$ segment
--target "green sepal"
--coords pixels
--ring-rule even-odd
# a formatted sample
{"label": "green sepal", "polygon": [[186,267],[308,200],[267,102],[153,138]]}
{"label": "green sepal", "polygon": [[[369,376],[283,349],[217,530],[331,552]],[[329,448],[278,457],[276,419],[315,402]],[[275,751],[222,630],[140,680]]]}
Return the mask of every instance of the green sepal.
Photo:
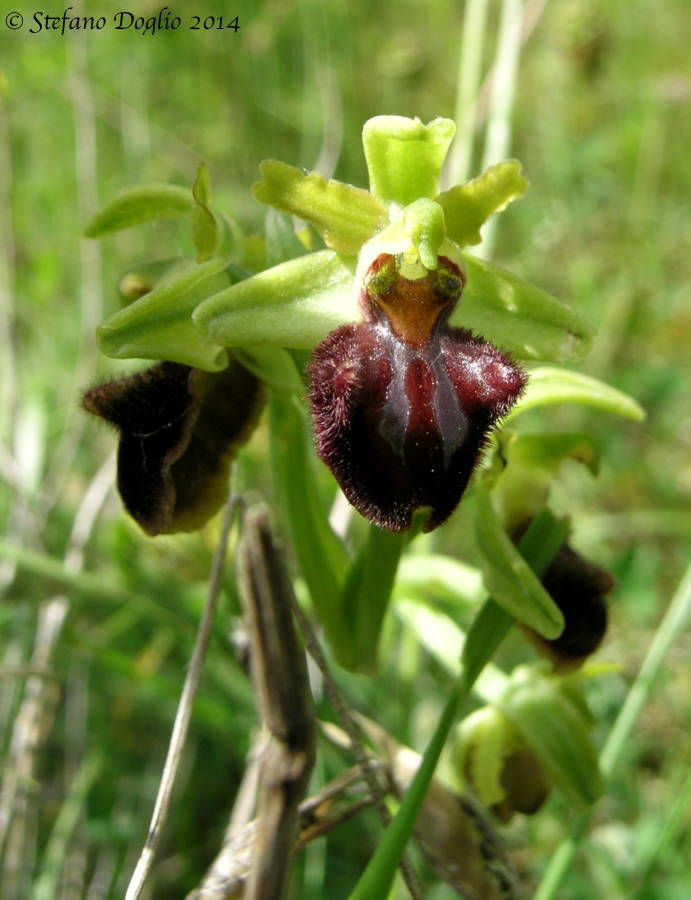
{"label": "green sepal", "polygon": [[343,254],[356,254],[362,245],[385,224],[387,212],[383,204],[367,191],[342,182],[326,178],[314,172],[307,173],[300,169],[276,160],[266,160],[259,165],[263,180],[252,185],[252,193],[258,201],[298,216],[314,226],[328,246]]}
{"label": "green sepal", "polygon": [[97,330],[99,345],[103,353],[114,358],[138,358],[178,362],[208,371],[219,371],[227,366],[228,354],[223,347],[210,341],[193,323],[191,314],[202,299],[218,291],[230,282],[229,276],[225,270],[226,260],[214,258],[201,264],[189,263],[176,267],[172,276],[161,281],[154,289],[109,318]]}
{"label": "green sepal", "polygon": [[511,353],[518,359],[565,362],[578,360],[588,353],[595,333],[593,326],[578,313],[561,303],[541,289],[520,279],[508,271],[464,252],[467,271],[467,283],[460,301],[450,320],[451,324],[466,327]]}
{"label": "green sepal", "polygon": [[525,742],[536,755],[556,785],[563,790],[569,800],[580,807],[591,805],[602,795],[603,785],[597,758],[590,734],[590,723],[570,697],[558,688],[558,683],[542,674],[534,668],[524,666],[516,670],[502,696],[496,701],[496,705],[518,731]]}
{"label": "green sepal", "polygon": [[564,625],[563,615],[538,578],[505,531],[484,485],[479,481],[476,486],[477,508],[475,523],[476,542],[480,555],[486,589],[496,603],[517,620],[531,628],[547,639],[554,639],[563,631]]}
{"label": "green sepal", "polygon": [[426,125],[419,120],[397,116],[378,116],[368,120],[363,127],[362,138],[369,176],[370,189],[374,197],[388,204],[393,203],[403,207],[422,197],[433,199],[438,195],[441,169],[456,128],[452,120],[437,117]]}
{"label": "green sepal", "polygon": [[645,411],[635,400],[628,395],[590,376],[575,371],[552,367],[540,367],[530,371],[529,381],[525,392],[517,404],[507,417],[507,420],[530,409],[542,406],[565,403],[578,403],[640,422],[645,418]]}
{"label": "green sepal", "polygon": [[119,193],[90,219],[84,230],[85,237],[96,238],[152,220],[164,218],[180,218],[190,213],[195,202],[192,193],[188,188],[162,183],[152,183],[128,189]]}
{"label": "green sepal", "polygon": [[445,213],[447,236],[460,245],[477,244],[481,242],[480,228],[491,215],[504,209],[512,202],[524,194],[528,187],[528,182],[522,175],[520,162],[514,160],[507,160],[489,167],[474,179],[464,184],[456,186],[438,195],[435,199]]}
{"label": "green sepal", "polygon": [[359,309],[353,289],[355,258],[342,257],[329,249],[294,259],[255,275],[207,299],[195,310],[193,318],[196,325],[211,343],[223,346],[241,346],[264,344],[294,349],[311,349],[334,329],[341,325],[359,319]]}

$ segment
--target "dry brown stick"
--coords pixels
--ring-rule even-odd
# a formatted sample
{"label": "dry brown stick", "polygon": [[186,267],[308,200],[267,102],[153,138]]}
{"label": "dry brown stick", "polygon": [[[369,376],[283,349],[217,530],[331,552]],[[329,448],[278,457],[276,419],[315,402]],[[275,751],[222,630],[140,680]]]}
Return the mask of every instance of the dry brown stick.
{"label": "dry brown stick", "polygon": [[251,670],[262,722],[267,734],[260,770],[257,830],[252,853],[252,863],[245,894],[246,900],[283,900],[287,893],[297,827],[299,804],[305,791],[315,758],[315,722],[308,681],[305,655],[295,633],[291,611],[294,597],[290,580],[271,536],[266,510],[254,508],[245,515],[239,566],[239,572],[251,651]]}
{"label": "dry brown stick", "polygon": [[[370,795],[353,800],[346,796],[350,787],[356,785],[355,792],[359,793],[367,788],[362,782],[362,772],[358,765],[338,775],[316,794],[302,801],[299,808],[299,822],[295,845],[296,852],[313,840],[324,835],[372,804]],[[256,819],[233,831],[229,826],[222,846],[199,886],[187,895],[187,900],[234,900],[245,897],[244,891],[251,865],[251,860],[259,822]]]}

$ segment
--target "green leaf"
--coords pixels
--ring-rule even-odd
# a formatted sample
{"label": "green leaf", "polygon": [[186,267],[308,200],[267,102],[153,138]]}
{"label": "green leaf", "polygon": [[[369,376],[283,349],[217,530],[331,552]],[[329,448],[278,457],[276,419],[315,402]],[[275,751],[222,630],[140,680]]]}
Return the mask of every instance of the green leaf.
{"label": "green leaf", "polygon": [[264,344],[294,349],[311,349],[335,328],[360,317],[357,301],[353,288],[355,260],[328,250],[306,255],[266,270],[205,300],[194,312],[193,320],[210,342],[224,346],[241,346]]}
{"label": "green leaf", "polygon": [[436,198],[436,202],[440,204],[444,212],[448,237],[460,245],[477,244],[481,242],[480,228],[491,215],[504,209],[514,200],[523,195],[528,187],[528,183],[521,173],[521,164],[515,160],[507,160],[491,166],[474,179],[440,194]]}
{"label": "green leaf", "polygon": [[530,371],[530,376],[527,388],[523,396],[506,419],[510,419],[523,412],[536,407],[564,403],[576,403],[592,407],[637,421],[642,421],[645,417],[645,411],[635,400],[628,395],[592,377],[570,370],[553,367],[541,367]]}
{"label": "green leaf", "polygon": [[93,238],[101,237],[106,234],[134,226],[151,220],[163,218],[180,218],[190,213],[194,203],[192,193],[189,189],[169,184],[153,183],[125,190],[98,211],[88,222],[84,232],[85,236]]}
{"label": "green leaf", "polygon": [[533,669],[521,666],[514,674],[504,694],[496,704],[518,731],[554,781],[565,793],[571,802],[581,807],[591,805],[601,796],[603,788],[601,775],[587,720],[565,694],[557,688],[556,684]]}
{"label": "green leaf", "polygon": [[476,531],[476,542],[481,555],[481,561],[486,587],[495,602],[516,619],[530,627],[547,639],[553,639],[559,636],[564,627],[563,615],[517,547],[511,542],[495,512],[488,492],[482,483],[476,485],[477,500]]}
{"label": "green leaf", "polygon": [[302,400],[294,394],[269,386],[269,424],[271,461],[280,515],[291,541],[299,567],[328,640],[337,655],[347,655],[350,632],[342,616],[340,600],[349,561],[345,548],[331,528],[317,488],[314,457],[309,436],[305,409]]}
{"label": "green leaf", "polygon": [[191,213],[191,229],[193,242],[197,253],[197,262],[202,262],[210,258],[214,253],[218,238],[218,227],[215,216],[210,208],[210,181],[208,169],[205,163],[201,163],[198,168],[197,175],[192,190],[195,203]]}
{"label": "green leaf", "polygon": [[426,125],[419,120],[397,116],[378,116],[368,120],[363,127],[363,145],[368,168],[370,188],[374,196],[383,202],[405,206],[422,197],[433,199],[438,195],[441,168],[456,130],[453,121],[438,117]]}
{"label": "green leaf", "polygon": [[227,365],[228,357],[225,349],[207,338],[194,324],[191,317],[193,311],[202,299],[218,291],[228,283],[230,277],[224,270],[226,260],[215,258],[200,264],[188,263],[182,267],[176,267],[171,279],[164,279],[154,289],[112,316],[101,325],[97,331],[100,349],[108,356],[115,358],[140,358],[178,362],[209,371],[219,371]]}
{"label": "green leaf", "polygon": [[481,571],[449,556],[438,554],[407,553],[400,562],[395,592],[407,596],[414,595],[430,601],[442,600],[452,604],[459,609],[465,610],[470,606],[478,603],[485,597]]}
{"label": "green leaf", "polygon": [[252,193],[257,200],[284,211],[294,214],[314,225],[328,246],[343,254],[356,254],[364,243],[386,223],[387,209],[366,190],[331,179],[327,179],[314,172],[310,173],[276,160],[266,160],[259,165],[263,180],[252,185]]}
{"label": "green leaf", "polygon": [[377,673],[377,650],[382,625],[391,594],[402,550],[407,540],[407,535],[385,531],[370,524],[367,539],[350,568],[341,599],[344,620],[349,623],[350,637],[347,648],[347,656],[340,655],[340,663],[351,670],[373,674]]}
{"label": "green leaf", "polygon": [[[451,616],[427,605],[423,596],[413,599],[400,598],[396,590],[395,615],[413,631],[418,641],[431,656],[453,677],[457,677],[459,673],[461,656],[466,639],[466,635],[459,627]],[[508,678],[499,668],[491,663],[483,663],[484,667],[479,675],[473,691],[489,704],[503,691]],[[501,616],[508,618],[503,611],[496,607]]]}
{"label": "green leaf", "polygon": [[451,324],[468,328],[520,359],[566,362],[580,359],[589,351],[595,331],[587,320],[540,289],[520,279],[506,270],[468,254],[464,254],[468,278],[466,287],[459,303],[451,318]]}

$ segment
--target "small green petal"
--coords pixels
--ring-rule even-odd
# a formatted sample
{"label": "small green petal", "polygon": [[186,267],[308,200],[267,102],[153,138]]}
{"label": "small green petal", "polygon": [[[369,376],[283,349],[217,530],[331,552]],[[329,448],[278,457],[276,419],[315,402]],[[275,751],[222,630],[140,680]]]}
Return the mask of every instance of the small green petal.
{"label": "small green petal", "polygon": [[152,220],[162,218],[179,218],[189,214],[193,207],[194,200],[190,189],[168,184],[153,183],[125,190],[120,193],[94,215],[89,221],[84,231],[85,237],[98,238],[112,232],[128,228]]}
{"label": "small green petal", "polygon": [[642,421],[645,417],[645,411],[635,400],[628,395],[594,378],[575,371],[552,367],[541,367],[531,371],[527,389],[517,405],[507,418],[512,418],[516,415],[536,407],[564,403],[576,403],[592,407],[636,421]]}
{"label": "small green petal", "polygon": [[370,188],[375,197],[385,202],[406,206],[421,197],[434,199],[438,193],[441,169],[455,131],[455,124],[450,119],[436,118],[426,125],[419,120],[396,116],[378,116],[368,120],[363,127],[363,145],[368,168]]}
{"label": "small green petal", "polygon": [[173,361],[209,371],[218,371],[227,365],[227,353],[223,347],[208,340],[192,321],[191,314],[201,300],[228,284],[230,276],[224,271],[226,260],[216,258],[200,264],[189,264],[181,269],[176,268],[172,279],[165,279],[150,292],[106,320],[97,331],[100,349],[108,356],[115,358],[137,358]]}
{"label": "small green petal", "polygon": [[341,325],[359,318],[359,309],[353,289],[355,262],[353,258],[342,257],[329,249],[294,259],[253,276],[209,298],[200,304],[193,316],[195,324],[211,343],[231,347],[266,344],[294,349],[311,349],[331,331]]}
{"label": "small green petal", "polygon": [[275,160],[267,160],[259,165],[263,180],[251,186],[254,197],[261,202],[298,216],[314,225],[328,246],[343,254],[356,254],[360,248],[386,221],[387,212],[385,207],[367,191],[332,179],[327,179],[316,173],[307,173],[297,168]]}
{"label": "small green petal", "polygon": [[435,198],[444,211],[448,236],[461,246],[481,243],[480,227],[491,215],[504,209],[514,200],[523,195],[528,187],[528,182],[521,173],[521,164],[514,160],[507,160],[491,166],[474,179],[440,194]]}
{"label": "small green petal", "polygon": [[444,214],[439,204],[426,198],[421,198],[405,208],[403,215],[403,228],[415,247],[422,263],[429,271],[437,268],[437,259],[440,247],[446,235],[444,219]]}
{"label": "small green petal", "polygon": [[548,640],[559,636],[564,627],[563,615],[538,578],[506,533],[495,511],[486,488],[478,482],[477,488],[476,542],[480,553],[486,588],[495,602],[516,619],[532,628]]}
{"label": "small green petal", "polygon": [[526,360],[575,361],[586,355],[590,348],[595,331],[592,325],[578,313],[561,303],[541,289],[520,279],[506,270],[464,252],[468,278],[463,295],[451,318],[451,324],[466,327],[520,359]]}

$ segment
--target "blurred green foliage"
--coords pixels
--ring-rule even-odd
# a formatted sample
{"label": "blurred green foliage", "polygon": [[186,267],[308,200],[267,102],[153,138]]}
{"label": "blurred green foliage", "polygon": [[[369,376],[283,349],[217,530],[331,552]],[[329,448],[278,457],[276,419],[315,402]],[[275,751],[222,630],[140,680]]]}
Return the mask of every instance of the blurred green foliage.
{"label": "blurred green foliage", "polygon": [[[70,532],[94,507],[84,499],[112,445],[112,436],[78,411],[80,389],[103,374],[132,367],[97,356],[94,325],[118,308],[116,284],[123,271],[140,261],[189,253],[183,228],[167,221],[96,244],[82,241],[81,229],[98,204],[124,187],[155,179],[190,187],[200,160],[210,167],[217,205],[233,214],[249,232],[261,230],[265,213],[248,192],[262,158],[272,157],[366,186],[359,130],[368,117],[382,113],[454,117],[461,4],[443,0],[422,7],[414,2],[235,2],[240,31],[168,31],[151,36],[113,30],[64,36],[26,31],[34,9],[21,0],[26,27],[13,33],[0,24],[0,540],[60,562],[74,543]],[[688,213],[691,82],[687,0],[669,0],[654,11],[642,0],[556,0],[525,5],[540,16],[523,50],[515,101],[511,154],[521,160],[532,187],[502,218],[494,258],[584,312],[601,330],[593,352],[580,368],[632,394],[649,412],[643,427],[571,406],[549,414],[551,427],[588,431],[603,449],[600,478],[575,465],[565,469],[556,504],[575,518],[575,544],[618,577],[610,634],[600,657],[620,664],[621,672],[593,682],[590,698],[604,736],[691,552],[691,385],[689,357],[691,257]],[[17,860],[7,846],[0,881],[2,897],[29,897],[38,881],[51,897],[81,897],[70,884],[106,884],[99,896],[120,897],[143,839],[204,592],[216,532],[151,542],[126,521],[112,495],[86,539],[82,572],[98,580],[80,584],[80,564],[67,560],[70,577],[42,571],[35,558],[0,558],[3,640],[0,650],[0,750],[7,761],[24,682],[10,671],[30,664],[39,606],[57,594],[69,597],[69,613],[54,650],[47,690],[58,683],[52,728],[15,806],[24,850]],[[596,812],[593,830],[561,895],[566,900],[603,897],[680,899],[691,892],[678,828],[658,855],[658,844],[688,770],[691,679],[688,637],[680,641],[628,748],[628,759]],[[229,637],[239,610],[232,572],[227,572],[227,600],[219,617],[165,848],[155,871],[154,896],[179,896],[197,882],[218,845],[242,768],[254,717],[251,689]],[[380,712],[384,726],[416,748],[423,746],[449,680],[401,627],[390,624],[388,666],[377,681],[342,675],[344,690],[355,705]],[[305,855],[299,897],[345,897],[379,833],[373,818],[350,824]],[[519,848],[529,891],[570,819],[562,799],[553,796],[539,818],[513,825],[508,840]],[[240,456],[236,483],[254,499],[272,492],[264,426]],[[82,759],[96,766],[57,869],[48,851]],[[472,559],[463,508],[447,528],[426,539],[429,550]],[[229,16],[228,3],[202,0],[197,15]],[[329,750],[321,764],[320,779],[338,772],[344,762]],[[528,654],[517,638],[503,652],[509,666]],[[488,52],[496,30],[499,3],[490,2]],[[111,15],[114,7],[90,2],[82,13]],[[156,14],[158,4],[138,2],[137,15]],[[537,409],[530,413],[536,427],[545,419]]]}

